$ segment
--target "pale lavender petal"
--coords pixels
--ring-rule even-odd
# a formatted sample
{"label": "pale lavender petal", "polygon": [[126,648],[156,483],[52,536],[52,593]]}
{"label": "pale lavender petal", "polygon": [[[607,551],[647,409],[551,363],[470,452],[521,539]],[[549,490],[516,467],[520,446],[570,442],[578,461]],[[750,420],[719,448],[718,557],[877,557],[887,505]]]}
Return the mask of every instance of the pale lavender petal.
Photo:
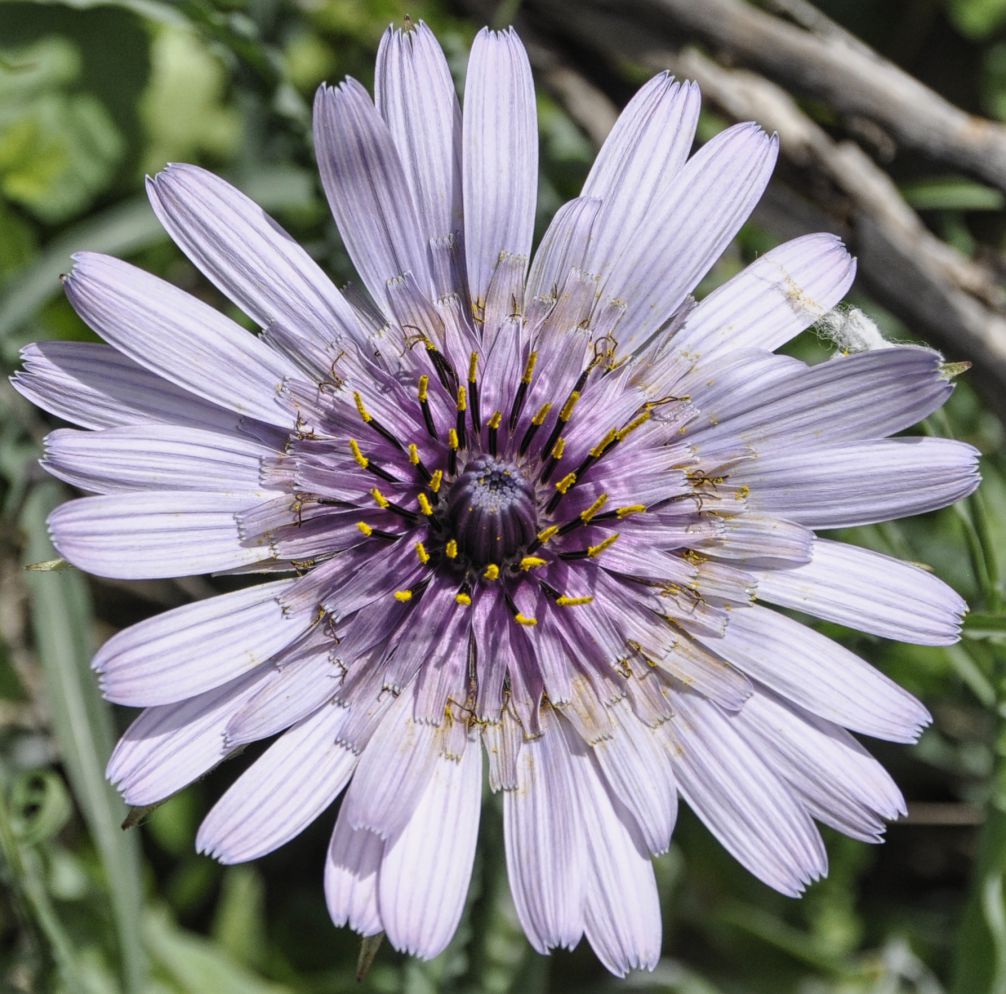
{"label": "pale lavender petal", "polygon": [[330,706],[322,708],[280,737],[242,774],[213,807],[200,826],[196,841],[197,850],[227,864],[243,862],[260,857],[278,848],[300,833],[330,805],[348,782],[358,758],[345,747],[336,744],[336,734],[345,714],[343,709]]}
{"label": "pale lavender petal", "polygon": [[351,78],[335,87],[321,86],[315,97],[314,120],[316,155],[327,198],[347,250],[365,286],[379,307],[385,307],[385,287],[387,280],[410,271],[424,290],[431,286],[426,245],[420,231],[415,205],[392,136],[363,87]]}
{"label": "pale lavender petal", "polygon": [[821,717],[854,731],[891,741],[914,742],[931,719],[925,708],[910,694],[853,653],[817,632],[770,609],[751,607],[733,612],[725,636],[707,643],[741,669],[781,695]]}
{"label": "pale lavender petal", "polygon": [[174,703],[212,689],[256,668],[296,638],[309,625],[310,617],[287,616],[277,599],[294,581],[279,580],[175,608],[122,630],[106,642],[93,659],[92,666],[99,674],[103,695],[112,702],[132,706],[149,706]]}
{"label": "pale lavender petal", "polygon": [[324,882],[326,903],[331,919],[336,926],[348,926],[364,936],[374,935],[384,930],[377,903],[377,878],[385,846],[383,840],[372,832],[353,829],[350,825],[343,805],[336,822],[326,860]]}
{"label": "pale lavender petal", "polygon": [[949,645],[958,641],[967,606],[960,596],[932,573],[876,552],[844,544],[819,539],[814,543],[812,561],[793,570],[766,572],[759,577],[758,593],[759,599],[888,638],[925,645]]}
{"label": "pale lavender petal", "polygon": [[413,815],[399,835],[387,843],[378,878],[378,903],[381,919],[391,944],[399,950],[428,960],[444,950],[456,931],[465,904],[474,860],[481,804],[482,756],[477,742],[469,744],[460,760],[439,759]]}
{"label": "pale lavender petal", "polygon": [[362,339],[362,332],[351,308],[324,272],[281,226],[247,196],[212,173],[193,165],[173,164],[147,182],[147,190],[156,215],[176,243],[202,272],[263,328],[277,321],[293,326],[316,341],[326,342],[343,337]]}
{"label": "pale lavender petal", "polygon": [[204,399],[225,408],[278,426],[291,427],[292,415],[278,402],[277,392],[285,377],[296,374],[296,368],[245,330],[199,300],[160,279],[120,260],[94,253],[77,253],[74,267],[63,283],[68,297],[77,312],[103,338],[140,365]]}
{"label": "pale lavender petal", "polygon": [[980,482],[977,466],[979,454],[972,446],[948,438],[914,437],[774,451],[742,465],[730,476],[731,482],[749,488],[748,505],[754,509],[791,520],[816,530],[863,525],[939,509],[966,497]]}
{"label": "pale lavender petal", "polygon": [[837,236],[823,233],[803,236],[772,249],[708,296],[689,314],[683,327],[674,337],[674,348],[708,357],[728,349],[753,348],[775,350],[816,322],[844,298],[855,277],[856,263]]}
{"label": "pale lavender petal", "polygon": [[192,575],[253,564],[271,558],[269,547],[261,545],[247,546],[241,544],[235,514],[259,502],[263,498],[245,494],[189,492],[155,492],[86,497],[64,503],[49,516],[49,528],[53,543],[61,555],[75,565],[96,575],[132,579],[146,579]]}
{"label": "pale lavender petal", "polygon": [[535,255],[528,275],[525,300],[528,304],[536,298],[548,299],[557,297],[572,270],[583,268],[591,242],[592,232],[602,203],[601,199],[584,197],[569,201],[558,210],[544,235]]}
{"label": "pale lavender petal", "polygon": [[94,432],[59,429],[44,440],[45,454],[40,463],[53,475],[82,489],[100,493],[127,493],[135,491],[162,490],[242,492],[264,496],[259,479],[262,459],[275,451],[251,438],[171,425],[148,424],[116,427]]}
{"label": "pale lavender petal", "polygon": [[463,125],[463,175],[465,240],[468,280],[473,305],[477,310],[484,304],[489,284],[501,253],[530,258],[537,194],[538,139],[535,97],[529,62],[523,46],[513,29],[497,32],[483,28],[472,43],[464,94]]}

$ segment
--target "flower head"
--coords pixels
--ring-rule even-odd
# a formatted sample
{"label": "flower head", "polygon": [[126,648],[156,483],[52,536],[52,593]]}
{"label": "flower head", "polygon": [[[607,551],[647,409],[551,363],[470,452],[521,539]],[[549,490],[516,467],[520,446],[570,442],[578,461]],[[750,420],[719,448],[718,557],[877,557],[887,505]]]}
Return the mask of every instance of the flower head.
{"label": "flower head", "polygon": [[656,963],[662,929],[650,856],[668,848],[680,795],[751,873],[792,895],[827,869],[814,819],[870,841],[904,808],[896,786],[848,732],[909,742],[930,719],[920,703],[850,652],[775,608],[791,609],[890,638],[938,645],[955,641],[965,605],[934,575],[876,553],[816,537],[814,533],[942,508],[968,494],[977,483],[975,450],[954,440],[891,436],[938,409],[952,390],[939,355],[921,347],[868,350],[812,366],[773,352],[831,310],[852,283],[855,264],[836,237],[812,234],[774,249],[699,303],[689,296],[753,209],[773,170],[777,141],[752,124],[730,128],[689,157],[698,113],[698,88],[661,74],[644,86],[619,119],[578,197],[560,209],[532,257],[537,158],[534,94],[526,55],[514,32],[481,32],[472,49],[462,115],[442,51],[423,24],[385,34],[378,57],[376,105],[354,80],[317,93],[314,134],[324,190],[367,296],[345,297],[275,222],[229,184],[194,166],[171,166],[148,183],[153,209],[189,259],[263,329],[257,337],[189,295],[119,260],[83,252],[64,284],[73,307],[108,344],[50,343],[28,347],[16,386],[40,406],[85,428],[51,433],[43,462],[51,473],[97,495],[67,502],[50,517],[53,543],[70,562],[99,575],[141,579],[233,570],[274,578],[154,617],[112,637],[94,660],[107,699],[145,708],[117,745],[108,773],[130,805],[151,805],[187,785],[246,743],[276,737],[207,815],[197,845],[226,863],[259,857],[291,839],[343,794],[324,871],[332,919],[426,958],[442,951],[456,929],[466,897],[480,814],[484,757],[491,789],[502,794],[507,868],[519,919],[536,950],[575,945],[583,934],[613,972]]}

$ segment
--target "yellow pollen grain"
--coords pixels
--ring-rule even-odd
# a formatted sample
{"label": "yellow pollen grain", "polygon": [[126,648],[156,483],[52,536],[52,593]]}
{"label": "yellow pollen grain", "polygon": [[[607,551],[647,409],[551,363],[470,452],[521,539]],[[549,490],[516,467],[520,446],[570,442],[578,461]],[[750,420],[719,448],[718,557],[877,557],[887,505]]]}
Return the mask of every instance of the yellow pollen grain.
{"label": "yellow pollen grain", "polygon": [[388,500],[377,487],[371,489],[370,493],[374,500],[382,509],[386,509],[390,503]]}
{"label": "yellow pollen grain", "polygon": [[542,544],[546,544],[549,540],[555,536],[559,530],[559,525],[553,525],[544,529],[538,533],[537,538]]}
{"label": "yellow pollen grain", "polygon": [[471,352],[468,370],[468,381],[471,383],[475,383],[477,378],[478,354],[475,352]]}
{"label": "yellow pollen grain", "polygon": [[537,625],[537,619],[533,617],[523,615],[522,613],[518,613],[514,617],[515,622],[521,625],[531,627]]}
{"label": "yellow pollen grain", "polygon": [[358,443],[355,439],[351,438],[349,440],[349,445],[355,461],[362,469],[366,469],[369,465],[369,461],[363,454]]}
{"label": "yellow pollen grain", "polygon": [[488,422],[488,427],[493,430],[498,430],[502,421],[502,411],[496,410]]}
{"label": "yellow pollen grain", "polygon": [[458,412],[464,412],[467,408],[467,391],[465,386],[462,385],[458,387],[456,408]]}
{"label": "yellow pollen grain", "polygon": [[579,401],[581,394],[573,390],[560,411],[559,418],[561,421],[566,422],[571,418],[573,411]]}
{"label": "yellow pollen grain", "polygon": [[608,498],[607,494],[601,494],[594,503],[580,514],[581,520],[585,523],[589,523],[594,516],[601,511],[607,502]]}
{"label": "yellow pollen grain", "polygon": [[745,484],[740,487],[736,495],[736,500],[745,500],[750,494],[750,487]]}
{"label": "yellow pollen grain", "polygon": [[556,599],[555,603],[559,606],[566,607],[585,605],[591,603],[595,599],[591,595],[576,597],[562,595]]}
{"label": "yellow pollen grain", "polygon": [[420,403],[426,403],[428,395],[429,376],[424,374],[419,377],[418,386],[418,399]]}
{"label": "yellow pollen grain", "polygon": [[356,407],[362,419],[365,423],[369,423],[372,419],[364,404],[361,394],[356,390],[353,395]]}
{"label": "yellow pollen grain", "polygon": [[422,541],[415,542],[415,548],[417,556],[422,565],[426,565],[430,560],[430,556]]}
{"label": "yellow pollen grain", "polygon": [[534,556],[525,556],[520,561],[520,569],[527,571],[547,564],[547,560]]}
{"label": "yellow pollen grain", "polygon": [[611,429],[593,449],[591,449],[589,454],[594,458],[599,458],[603,453],[614,441],[618,435],[618,429]]}
{"label": "yellow pollen grain", "polygon": [[652,415],[647,411],[637,417],[627,425],[617,432],[617,437],[621,440],[628,436],[632,432],[651,419]]}
{"label": "yellow pollen grain", "polygon": [[646,506],[642,504],[635,504],[622,507],[616,510],[617,519],[621,520],[633,514],[646,512]]}
{"label": "yellow pollen grain", "polygon": [[406,603],[412,599],[413,595],[411,590],[399,590],[394,593],[394,598],[401,603]]}
{"label": "yellow pollen grain", "polygon": [[588,556],[592,557],[596,557],[602,552],[611,547],[619,537],[619,533],[614,533],[606,538],[601,542],[596,545],[589,546],[587,550]]}
{"label": "yellow pollen grain", "polygon": [[484,579],[490,581],[494,581],[498,579],[500,574],[500,569],[498,565],[494,564],[489,564],[486,568],[483,574]]}
{"label": "yellow pollen grain", "polygon": [[420,461],[420,456],[418,446],[414,443],[410,443],[408,447],[409,460],[412,465],[418,465]]}
{"label": "yellow pollen grain", "polygon": [[538,358],[538,354],[536,351],[532,351],[529,356],[522,377],[522,382],[526,384],[530,384],[533,376],[534,371]]}
{"label": "yellow pollen grain", "polygon": [[456,429],[452,427],[448,432],[448,443],[451,450],[457,451],[459,447],[459,438]]}
{"label": "yellow pollen grain", "polygon": [[470,606],[472,602],[470,595],[464,592],[460,592],[455,595],[455,600],[458,605],[465,606]]}
{"label": "yellow pollen grain", "polygon": [[433,508],[428,498],[425,493],[420,493],[417,498],[421,512],[426,516],[431,516],[433,513]]}
{"label": "yellow pollen grain", "polygon": [[356,522],[357,529],[366,537],[370,537],[373,532],[373,528],[367,523],[363,521]]}
{"label": "yellow pollen grain", "polygon": [[559,493],[564,494],[576,483],[576,472],[570,472],[555,484],[555,488]]}
{"label": "yellow pollen grain", "polygon": [[560,437],[553,446],[550,456],[557,461],[562,459],[566,443],[564,438]]}
{"label": "yellow pollen grain", "polygon": [[450,559],[455,559],[458,554],[458,545],[456,539],[450,539],[445,546],[445,555]]}
{"label": "yellow pollen grain", "polygon": [[431,478],[428,484],[429,489],[434,493],[438,493],[442,484],[443,476],[443,470],[437,469],[431,474]]}
{"label": "yellow pollen grain", "polygon": [[551,402],[545,402],[532,419],[532,424],[536,426],[541,426],[547,417],[549,412],[553,406]]}

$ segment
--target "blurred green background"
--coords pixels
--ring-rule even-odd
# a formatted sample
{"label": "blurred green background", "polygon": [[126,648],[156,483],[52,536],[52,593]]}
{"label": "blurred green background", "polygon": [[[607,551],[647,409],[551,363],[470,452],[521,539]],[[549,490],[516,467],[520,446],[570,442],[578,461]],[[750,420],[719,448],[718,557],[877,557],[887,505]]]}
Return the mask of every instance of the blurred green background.
{"label": "blurred green background", "polygon": [[[664,957],[656,973],[612,981],[585,947],[545,959],[529,951],[508,901],[496,801],[489,800],[468,911],[452,947],[433,963],[416,963],[384,947],[364,982],[354,980],[360,942],[327,922],[321,879],[330,815],[289,846],[253,865],[225,869],[192,851],[197,822],[246,760],[226,765],[152,813],[142,827],[122,832],[124,809],[101,775],[114,738],[131,716],[101,703],[87,665],[94,646],[118,628],[214,589],[206,579],[123,584],[90,580],[72,570],[26,572],[23,565],[53,559],[43,519],[68,493],[37,468],[41,437],[54,426],[3,384],[0,412],[0,991],[102,994],[278,994],[282,992],[647,990],[699,994],[796,991],[800,994],[1006,993],[1006,664],[998,550],[1006,548],[1001,424],[984,408],[964,377],[951,404],[925,429],[966,439],[987,453],[981,496],[930,518],[858,530],[848,538],[931,566],[964,594],[973,608],[964,642],[949,650],[907,647],[821,625],[923,698],[936,720],[917,748],[875,746],[910,801],[910,818],[890,828],[888,844],[873,848],[827,833],[832,872],[799,903],[779,897],[749,877],[684,813],[671,853],[657,861],[665,921]],[[0,359],[9,375],[27,341],[91,337],[59,294],[58,277],[75,249],[119,254],[230,311],[169,242],[146,204],[142,178],[170,161],[195,161],[221,172],[273,212],[341,282],[352,276],[318,187],[309,142],[311,97],[318,82],[352,74],[370,87],[377,44],[387,23],[422,17],[436,29],[460,80],[477,23],[447,3],[337,0],[125,0],[115,3],[68,0],[62,3],[0,2]],[[831,0],[820,7],[962,107],[985,116],[1006,118],[1006,0]],[[964,252],[1001,260],[1006,243],[1002,193],[953,176],[908,170],[902,192],[941,237]],[[539,221],[578,190],[595,150],[559,104],[540,96],[543,168]],[[770,234],[749,226],[713,276],[717,283],[772,243]],[[897,340],[919,337],[854,294]],[[796,349],[810,358],[825,355],[822,343],[809,336]]]}

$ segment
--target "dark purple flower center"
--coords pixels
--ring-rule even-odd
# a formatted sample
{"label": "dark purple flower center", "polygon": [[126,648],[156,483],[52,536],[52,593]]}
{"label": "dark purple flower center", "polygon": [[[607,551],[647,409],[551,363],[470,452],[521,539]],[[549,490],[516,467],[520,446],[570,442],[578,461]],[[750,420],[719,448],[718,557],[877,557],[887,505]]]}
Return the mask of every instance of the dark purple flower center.
{"label": "dark purple flower center", "polygon": [[480,455],[470,460],[451,486],[447,498],[443,521],[446,532],[456,540],[459,554],[469,565],[479,568],[493,564],[501,566],[515,559],[536,536],[538,529],[534,489],[517,464],[485,455]]}

